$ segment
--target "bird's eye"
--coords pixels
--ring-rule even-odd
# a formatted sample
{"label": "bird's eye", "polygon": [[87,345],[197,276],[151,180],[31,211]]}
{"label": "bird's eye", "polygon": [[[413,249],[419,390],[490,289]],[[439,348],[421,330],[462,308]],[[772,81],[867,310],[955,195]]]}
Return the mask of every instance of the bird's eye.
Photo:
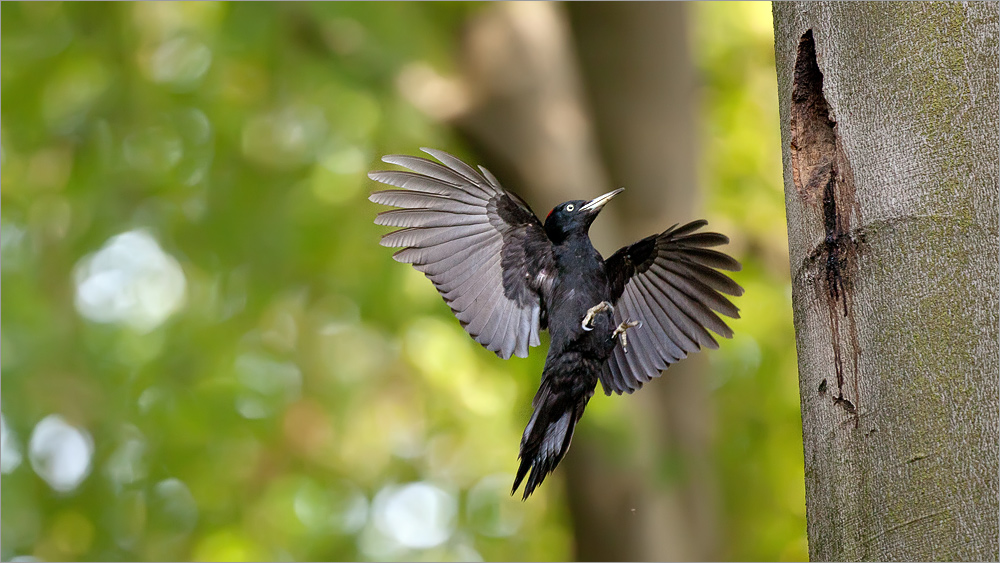
{"label": "bird's eye", "polygon": [[574,211],[575,207],[573,204],[568,204],[565,209],[566,209],[566,211],[570,212]]}

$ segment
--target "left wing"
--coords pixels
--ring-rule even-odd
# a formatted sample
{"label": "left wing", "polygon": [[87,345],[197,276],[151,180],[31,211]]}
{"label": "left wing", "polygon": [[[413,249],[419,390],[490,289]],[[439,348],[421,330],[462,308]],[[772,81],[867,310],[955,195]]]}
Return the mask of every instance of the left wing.
{"label": "left wing", "polygon": [[744,290],[731,279],[717,270],[739,271],[740,263],[728,255],[708,248],[728,243],[730,239],[718,233],[696,231],[708,223],[704,219],[666,230],[619,250],[605,262],[612,287],[615,324],[628,320],[640,320],[643,326],[627,331],[628,348],[617,346],[600,377],[605,393],[631,393],[653,378],[659,376],[662,370],[704,346],[715,349],[718,344],[708,329],[729,339],[733,332],[716,313],[739,319],[738,309],[724,295],[741,296]]}

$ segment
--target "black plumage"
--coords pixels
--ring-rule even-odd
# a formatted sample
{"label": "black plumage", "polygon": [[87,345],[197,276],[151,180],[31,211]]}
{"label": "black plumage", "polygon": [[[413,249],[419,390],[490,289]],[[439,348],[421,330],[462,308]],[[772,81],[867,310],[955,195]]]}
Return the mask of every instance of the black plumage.
{"label": "black plumage", "polygon": [[738,309],[723,295],[740,296],[744,290],[719,270],[738,271],[739,262],[712,248],[729,242],[723,234],[697,231],[708,223],[696,221],[668,229],[621,249],[606,260],[591,246],[588,229],[603,206],[621,190],[587,201],[568,201],[551,210],[543,224],[520,197],[503,189],[494,176],[482,166],[477,171],[449,153],[422,148],[441,163],[414,156],[388,155],[382,160],[411,170],[370,172],[371,179],[403,189],[374,192],[370,201],[399,208],[379,213],[375,223],[400,228],[382,237],[381,245],[400,248],[393,258],[412,265],[431,280],[467,332],[478,342],[502,358],[527,356],[529,347],[539,345],[539,332],[548,328],[551,338],[541,383],[532,404],[534,411],[523,434],[513,492],[527,476],[524,493],[526,499],[565,455],[580,417],[600,380],[605,393],[632,393],[671,364],[704,347],[719,347],[709,330],[729,339],[733,333],[718,314],[738,319]]}

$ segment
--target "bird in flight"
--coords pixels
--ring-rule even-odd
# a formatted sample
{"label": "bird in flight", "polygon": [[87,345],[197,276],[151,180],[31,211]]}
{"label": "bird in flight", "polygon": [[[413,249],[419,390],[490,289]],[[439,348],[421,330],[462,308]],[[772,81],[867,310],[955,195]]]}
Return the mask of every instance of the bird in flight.
{"label": "bird in flight", "polygon": [[528,356],[529,347],[539,345],[539,331],[549,330],[550,345],[538,390],[532,402],[533,412],[523,433],[512,495],[527,475],[523,496],[525,500],[562,459],[570,445],[575,428],[599,381],[607,395],[634,392],[664,369],[703,347],[719,348],[709,330],[729,339],[733,332],[718,315],[739,318],[738,309],[724,295],[741,296],[744,289],[718,270],[737,271],[742,267],[734,258],[711,248],[730,242],[726,235],[698,230],[708,223],[703,220],[675,226],[618,250],[606,261],[592,245],[587,232],[600,211],[622,188],[587,201],[577,200],[561,203],[541,222],[521,198],[505,189],[485,167],[477,170],[444,151],[423,148],[439,162],[415,156],[388,155],[382,161],[409,169],[368,173],[371,179],[400,189],[377,191],[368,198],[374,203],[399,208],[378,213],[375,224],[400,228],[381,237],[382,246],[401,248],[392,258],[412,265],[430,279],[466,331],[479,343],[503,359]]}

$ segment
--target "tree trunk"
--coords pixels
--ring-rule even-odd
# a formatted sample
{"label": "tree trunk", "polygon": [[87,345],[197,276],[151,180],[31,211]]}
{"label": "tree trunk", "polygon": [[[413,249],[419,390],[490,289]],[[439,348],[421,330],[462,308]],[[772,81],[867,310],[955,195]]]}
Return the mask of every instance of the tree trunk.
{"label": "tree trunk", "polygon": [[998,80],[998,3],[774,3],[775,47],[782,129],[784,173],[804,441],[808,532],[811,560],[998,560],[998,287]]}

